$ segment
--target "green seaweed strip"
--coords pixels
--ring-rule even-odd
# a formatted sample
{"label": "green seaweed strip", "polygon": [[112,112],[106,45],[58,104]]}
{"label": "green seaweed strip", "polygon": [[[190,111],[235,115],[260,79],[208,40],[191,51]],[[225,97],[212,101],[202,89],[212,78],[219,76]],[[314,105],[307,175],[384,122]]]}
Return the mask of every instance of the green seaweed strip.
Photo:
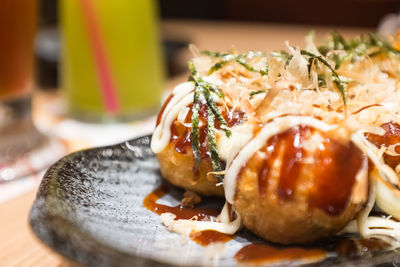
{"label": "green seaweed strip", "polygon": [[[318,47],[318,49],[322,55],[326,56],[329,51],[334,50],[343,50],[346,52],[344,56],[334,55],[332,59],[336,62],[335,69],[337,69],[345,62],[353,59],[357,56],[363,56],[373,57],[382,53],[392,53],[396,55],[400,55],[400,51],[395,48],[388,42],[377,35],[371,33],[367,35],[363,35],[358,38],[350,39],[346,40],[343,36],[336,32],[331,32],[331,40],[328,44]],[[369,50],[374,49],[374,52]]]}
{"label": "green seaweed strip", "polygon": [[[204,81],[197,71],[192,60],[187,64],[192,75],[189,80],[195,83],[194,97],[192,111],[192,127],[191,131],[192,147],[195,163],[195,172],[198,172],[201,163],[200,142],[200,131],[199,126],[200,120],[199,115],[200,103],[199,103],[201,94],[205,98],[207,105],[207,123],[210,157],[212,162],[213,170],[217,172],[222,171],[221,164],[217,149],[214,122],[215,118],[217,118],[227,137],[231,137],[231,132],[226,121],[220,112],[212,97],[211,92],[222,98],[225,96],[221,90],[216,86],[208,82]],[[219,181],[223,181],[223,175],[218,175],[217,173],[216,177]]]}
{"label": "green seaweed strip", "polygon": [[332,73],[334,79],[333,80],[337,86],[342,96],[342,99],[345,106],[346,106],[346,100],[345,89],[342,82],[339,77],[339,76],[335,70],[325,59],[320,56],[314,54],[310,52],[305,50],[301,50],[301,54],[304,55],[306,55],[316,59],[329,68]]}
{"label": "green seaweed strip", "polygon": [[222,98],[225,96],[223,92],[216,86],[212,85],[212,84],[207,82],[203,80],[196,70],[193,62],[191,60],[188,64],[189,69],[192,75],[190,78],[190,80],[194,81],[196,85],[207,90],[210,90],[217,94],[218,97]]}
{"label": "green seaweed strip", "polygon": [[[210,152],[210,156],[212,164],[213,170],[215,172],[221,172],[222,170],[221,164],[217,149],[216,138],[215,130],[214,125],[214,121],[215,117],[213,111],[210,111],[210,109],[208,109],[207,113],[207,117],[208,137],[208,143]],[[217,174],[216,173],[216,177],[221,183],[223,180],[223,175]]]}
{"label": "green seaweed strip", "polygon": [[310,57],[308,61],[308,67],[307,65],[308,71],[308,77],[310,80],[311,76],[312,64],[313,64],[314,60],[314,58]]}
{"label": "green seaweed strip", "polygon": [[191,117],[192,123],[191,136],[192,144],[192,148],[195,161],[195,168],[199,168],[201,160],[200,150],[199,133],[199,107],[200,109],[199,100],[200,94],[201,88],[200,88],[196,86],[194,93],[193,105],[192,112],[192,119]]}
{"label": "green seaweed strip", "polygon": [[289,63],[289,62],[293,56],[291,55],[287,52],[282,50],[282,51],[275,52],[277,51],[271,52],[271,56],[276,57],[274,58],[279,58],[285,62],[285,65],[288,65]]}
{"label": "green seaweed strip", "polygon": [[255,69],[253,66],[249,65],[246,61],[241,58],[238,58],[234,60],[241,65],[249,71],[259,73],[263,75],[266,75],[267,74],[265,70],[262,69],[260,70]]}
{"label": "green seaweed strip", "polygon": [[268,73],[268,67],[258,70],[256,69],[241,58],[238,58],[234,60],[241,65],[246,69],[249,71],[259,73],[262,75],[267,75]]}
{"label": "green seaweed strip", "polygon": [[191,77],[197,84],[197,79],[201,78],[200,77],[197,71],[193,62],[191,61],[188,62],[188,67],[192,75]]}
{"label": "green seaweed strip", "polygon": [[259,70],[256,69],[245,61],[243,58],[246,58],[251,59],[255,57],[260,57],[264,55],[264,53],[260,52],[250,52],[242,54],[238,54],[236,55],[228,53],[223,53],[207,51],[202,51],[201,54],[206,55],[212,57],[221,58],[228,57],[214,64],[210,69],[208,73],[208,75],[210,75],[224,66],[229,62],[231,61],[235,61],[241,65],[248,70],[252,72],[260,73],[262,75],[268,75],[268,66]]}
{"label": "green seaweed strip", "polygon": [[346,50],[350,49],[349,48],[349,46],[344,38],[341,34],[336,31],[333,31],[331,34],[334,45],[334,49],[337,50],[341,49]]}
{"label": "green seaweed strip", "polygon": [[205,81],[201,82],[200,81],[199,86],[200,86],[214,93],[220,98],[224,98],[225,96],[225,95],[217,86],[210,84],[212,83],[203,82]]}
{"label": "green seaweed strip", "polygon": [[[203,95],[205,98],[208,106],[212,111],[215,116],[220,124],[222,129],[224,130],[227,137],[230,137],[231,135],[231,131],[230,131],[227,123],[223,116],[221,114],[215,103],[212,99],[210,92],[206,90],[203,90]],[[221,126],[226,126],[224,127]]]}
{"label": "green seaweed strip", "polygon": [[377,36],[371,33],[368,36],[368,42],[370,46],[375,46],[381,49],[380,53],[381,52],[385,52],[385,51],[394,53],[395,54],[399,55],[400,53],[400,51],[397,50],[393,47],[387,42],[383,40],[382,40]]}
{"label": "green seaweed strip", "polygon": [[230,53],[226,53],[216,52],[209,51],[205,50],[207,51],[201,51],[200,53],[204,55],[206,55],[212,57],[220,58],[226,56],[231,55]]}
{"label": "green seaweed strip", "polygon": [[222,60],[218,62],[213,65],[210,69],[208,73],[208,75],[210,75],[216,71],[220,69],[228,63],[228,61],[227,61]]}
{"label": "green seaweed strip", "polygon": [[251,98],[255,95],[263,93],[264,93],[268,90],[264,89],[266,90],[260,90],[254,91],[249,94],[250,95],[250,99]]}

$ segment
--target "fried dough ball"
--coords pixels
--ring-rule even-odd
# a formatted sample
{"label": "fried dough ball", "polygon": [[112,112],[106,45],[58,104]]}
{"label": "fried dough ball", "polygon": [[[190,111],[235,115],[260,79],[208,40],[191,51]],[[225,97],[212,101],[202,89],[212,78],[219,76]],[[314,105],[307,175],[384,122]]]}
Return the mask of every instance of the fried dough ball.
{"label": "fried dough ball", "polygon": [[[189,110],[186,115],[183,122],[175,119],[171,127],[171,138],[169,143],[161,153],[157,153],[156,156],[159,162],[161,172],[164,178],[176,186],[207,196],[224,196],[224,190],[222,185],[216,186],[219,182],[213,173],[212,163],[210,157],[210,153],[208,145],[207,126],[207,116],[208,108],[205,102],[201,102],[199,112],[199,140],[200,146],[201,164],[196,169],[193,153],[191,135],[191,128],[187,126],[191,125],[192,108],[193,104],[191,104],[187,107]],[[232,127],[242,123],[245,117],[244,111],[239,110],[230,110],[230,112],[223,111],[222,115],[225,119],[229,127]],[[215,122],[215,128],[220,129],[217,119]]]}
{"label": "fried dough ball", "polygon": [[278,243],[287,244],[311,242],[326,237],[332,236],[349,223],[362,208],[367,199],[368,183],[368,161],[358,148],[350,142],[343,144],[328,137],[325,133],[307,126],[296,126],[269,139],[263,148],[257,151],[241,170],[237,182],[234,200],[234,208],[239,213],[246,228],[263,238]]}
{"label": "fried dough ball", "polygon": [[218,181],[213,174],[207,174],[212,171],[211,161],[207,160],[202,160],[197,178],[194,175],[194,159],[191,150],[188,150],[187,153],[179,153],[175,148],[174,143],[169,143],[167,147],[160,153],[156,155],[160,165],[160,169],[163,177],[171,183],[179,187],[196,192],[203,195],[210,196],[224,196],[224,191],[223,186],[217,186]]}

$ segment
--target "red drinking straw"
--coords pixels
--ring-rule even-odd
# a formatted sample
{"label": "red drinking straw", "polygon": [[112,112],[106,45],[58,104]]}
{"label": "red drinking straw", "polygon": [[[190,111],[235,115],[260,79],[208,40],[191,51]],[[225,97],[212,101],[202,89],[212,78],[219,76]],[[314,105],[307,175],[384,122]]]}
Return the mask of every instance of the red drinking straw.
{"label": "red drinking straw", "polygon": [[105,43],[102,35],[101,30],[99,23],[98,17],[94,8],[94,4],[93,0],[79,0],[83,13],[84,22],[88,32],[89,40],[89,45],[91,46],[93,53],[97,75],[99,79],[102,92],[103,102],[105,105],[107,111],[112,114],[116,114],[120,109],[117,96],[117,93],[114,80],[111,71],[110,66],[105,47]]}

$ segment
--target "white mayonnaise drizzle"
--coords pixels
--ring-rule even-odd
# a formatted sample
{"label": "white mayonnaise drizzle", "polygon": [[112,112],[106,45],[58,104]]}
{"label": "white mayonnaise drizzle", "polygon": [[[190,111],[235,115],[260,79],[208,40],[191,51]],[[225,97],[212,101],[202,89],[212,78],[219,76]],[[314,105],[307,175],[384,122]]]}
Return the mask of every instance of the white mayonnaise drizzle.
{"label": "white mayonnaise drizzle", "polygon": [[241,220],[239,214],[236,213],[236,217],[234,221],[230,221],[229,209],[228,208],[228,203],[226,202],[219,216],[209,221],[197,221],[197,218],[192,218],[188,220],[182,219],[175,220],[175,215],[171,213],[165,213],[161,214],[161,219],[163,224],[171,231],[179,233],[183,235],[188,235],[193,232],[198,232],[208,230],[212,230],[227,234],[233,234],[237,232],[241,226]]}
{"label": "white mayonnaise drizzle", "polygon": [[224,180],[225,199],[231,204],[233,203],[236,185],[236,179],[240,170],[252,156],[258,150],[264,145],[269,138],[286,130],[297,125],[307,125],[325,132],[336,128],[336,125],[329,125],[312,117],[302,116],[289,116],[285,117],[280,117],[275,119],[271,122],[264,126],[257,136],[256,136],[248,143],[243,148],[232,162],[227,168]]}
{"label": "white mayonnaise drizzle", "polygon": [[250,141],[253,136],[253,125],[247,122],[240,125],[235,126],[231,128],[232,136],[228,137],[223,133],[218,140],[217,147],[219,156],[229,165],[240,150],[240,149]]}
{"label": "white mayonnaise drizzle", "polygon": [[164,110],[159,124],[154,131],[151,143],[151,148],[154,153],[159,153],[168,145],[171,135],[171,126],[173,122],[177,117],[180,111],[191,103],[193,102],[193,98],[194,82],[184,82],[174,88],[173,93],[172,91],[173,96],[168,104]]}

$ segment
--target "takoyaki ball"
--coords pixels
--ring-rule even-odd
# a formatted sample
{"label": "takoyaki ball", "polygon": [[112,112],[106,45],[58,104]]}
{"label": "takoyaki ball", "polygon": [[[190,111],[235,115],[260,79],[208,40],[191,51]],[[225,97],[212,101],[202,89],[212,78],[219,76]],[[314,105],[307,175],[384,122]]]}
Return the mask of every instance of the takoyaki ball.
{"label": "takoyaki ball", "polygon": [[156,155],[159,162],[162,176],[168,181],[176,186],[207,196],[224,196],[223,185],[217,186],[219,182],[214,175],[209,173],[213,171],[211,163],[209,160],[202,160],[196,175],[194,168],[194,161],[191,149],[188,149],[186,153],[181,153],[177,151],[174,143],[170,143],[162,152]]}
{"label": "takoyaki ball", "polygon": [[302,243],[309,242],[334,235],[350,222],[360,210],[367,199],[368,183],[368,161],[359,149],[351,142],[344,144],[330,138],[323,132],[307,126],[297,126],[269,138],[262,149],[258,150],[243,167],[237,179],[234,207],[241,217],[245,227],[264,239],[283,244]]}
{"label": "takoyaki ball", "polygon": [[[212,196],[224,196],[224,190],[222,184],[216,186],[220,182],[213,173],[212,163],[210,157],[210,153],[208,145],[207,118],[207,104],[201,101],[200,105],[199,116],[200,121],[199,126],[199,137],[201,161],[200,166],[196,167],[192,148],[191,131],[192,104],[187,107],[189,110],[186,115],[183,122],[176,119],[171,126],[171,135],[170,142],[162,152],[156,155],[160,165],[160,169],[163,177],[171,183],[177,186],[203,195]],[[245,117],[244,113],[237,110],[228,113],[221,112],[230,127],[241,124]],[[215,128],[220,129],[218,121],[215,121]],[[226,163],[221,162],[222,165]]]}

